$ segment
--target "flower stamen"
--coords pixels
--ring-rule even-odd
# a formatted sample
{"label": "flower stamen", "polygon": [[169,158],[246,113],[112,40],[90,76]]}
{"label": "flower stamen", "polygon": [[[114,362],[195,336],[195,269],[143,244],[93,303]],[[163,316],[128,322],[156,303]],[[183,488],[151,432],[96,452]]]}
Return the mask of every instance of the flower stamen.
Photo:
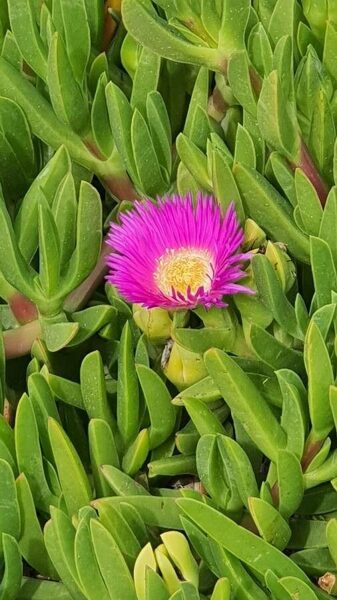
{"label": "flower stamen", "polygon": [[211,289],[213,273],[212,257],[206,250],[190,248],[182,248],[178,249],[166,249],[165,253],[157,260],[157,267],[154,274],[154,278],[158,287],[164,295],[171,296],[172,290],[186,297],[189,291],[193,296],[202,287],[206,292]]}

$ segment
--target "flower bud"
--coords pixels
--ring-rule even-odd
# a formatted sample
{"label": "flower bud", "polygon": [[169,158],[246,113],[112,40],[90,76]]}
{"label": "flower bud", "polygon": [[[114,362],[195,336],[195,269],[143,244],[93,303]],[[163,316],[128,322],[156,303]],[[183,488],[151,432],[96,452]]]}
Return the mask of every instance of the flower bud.
{"label": "flower bud", "polygon": [[296,278],[296,272],[294,264],[282,245],[277,243],[273,243],[269,241],[267,244],[266,251],[265,253],[268,259],[273,266],[280,280],[283,289],[286,293],[290,290],[294,283]]}
{"label": "flower bud", "polygon": [[264,231],[258,226],[256,222],[249,218],[245,221],[244,228],[244,238],[243,249],[246,251],[253,249],[256,249],[262,246],[266,241],[266,235]]}
{"label": "flower bud", "polygon": [[150,309],[144,308],[140,305],[134,303],[133,308],[133,315],[135,323],[139,328],[148,338],[152,342],[156,344],[163,343],[171,337],[172,321],[169,314],[166,310],[159,308],[152,308]]}
{"label": "flower bud", "polygon": [[162,358],[162,365],[163,371],[168,380],[172,382],[176,386],[179,391],[184,389],[204,378],[207,374],[202,355],[197,353],[192,352],[182,347],[176,342],[171,342],[164,350]]}
{"label": "flower bud", "polygon": [[182,533],[175,531],[170,531],[161,535],[161,538],[168,553],[169,557],[181,574],[184,580],[191,582],[197,589],[199,584],[199,575],[198,566],[192,554],[186,538]]}

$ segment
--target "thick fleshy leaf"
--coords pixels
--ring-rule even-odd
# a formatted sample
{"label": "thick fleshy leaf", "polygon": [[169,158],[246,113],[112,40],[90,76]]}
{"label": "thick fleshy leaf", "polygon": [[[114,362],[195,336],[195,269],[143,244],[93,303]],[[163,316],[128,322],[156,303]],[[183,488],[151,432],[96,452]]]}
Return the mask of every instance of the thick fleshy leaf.
{"label": "thick fleshy leaf", "polygon": [[20,474],[16,481],[17,498],[20,507],[21,521],[21,532],[19,542],[19,548],[22,555],[29,565],[45,576],[53,578],[57,577],[56,571],[49,558],[45,545],[43,534],[36,511],[33,497],[27,479],[24,474]]}
{"label": "thick fleshy leaf", "polygon": [[90,503],[92,496],[91,488],[86,474],[84,468],[76,451],[68,437],[62,428],[54,419],[50,418],[48,426],[49,434],[60,483],[69,515],[71,516],[82,507]]}
{"label": "thick fleshy leaf", "polygon": [[329,387],[334,384],[334,375],[329,353],[321,333],[317,325],[313,322],[310,323],[306,337],[304,355],[308,379],[308,393],[309,411],[315,438],[322,441],[328,434],[333,427],[334,423],[329,400]]}
{"label": "thick fleshy leaf", "polygon": [[25,60],[36,73],[40,77],[45,81],[47,74],[47,53],[40,37],[31,0],[11,0],[8,4],[11,27],[20,50]]}
{"label": "thick fleshy leaf", "polygon": [[26,476],[37,507],[48,514],[50,505],[56,506],[58,502],[58,498],[53,495],[46,478],[41,451],[37,424],[32,403],[25,393],[21,399],[17,408],[15,432],[15,442],[16,452],[19,470]]}
{"label": "thick fleshy leaf", "polygon": [[125,0],[123,3],[123,21],[128,30],[136,40],[153,51],[166,58],[179,62],[206,65],[212,68],[221,70],[223,61],[222,54],[219,50],[195,45],[186,41],[183,37],[170,28],[168,24],[157,16],[152,9],[150,4],[141,0]]}
{"label": "thick fleshy leaf", "polygon": [[273,546],[282,550],[285,548],[291,536],[291,529],[276,508],[267,502],[259,498],[255,498],[251,497],[248,502],[251,515],[258,530],[262,538]]}
{"label": "thick fleshy leaf", "polygon": [[[259,448],[261,448],[271,460],[276,460],[276,455],[278,450],[284,448],[286,442],[284,433],[267,404],[249,378],[229,356],[218,350],[210,349],[205,356],[205,362],[207,369],[219,388],[224,398],[249,435]],[[268,422],[268,431],[265,427],[266,422]]]}
{"label": "thick fleshy leaf", "polygon": [[136,369],[138,377],[149,413],[151,425],[149,431],[150,448],[152,449],[165,442],[173,431],[176,420],[176,412],[171,402],[171,397],[167,388],[161,378],[151,369],[143,365],[137,365]]}
{"label": "thick fleshy leaf", "polygon": [[2,536],[2,541],[4,557],[4,572],[0,586],[0,596],[1,600],[15,600],[20,589],[22,580],[23,568],[22,561],[18,544],[15,538],[8,534],[4,533]]}
{"label": "thick fleshy leaf", "polygon": [[20,508],[19,507],[14,477],[10,465],[4,460],[0,459],[0,477],[2,482],[0,494],[1,511],[0,532],[1,536],[0,541],[0,551],[2,555],[4,551],[3,544],[3,534],[7,534],[14,537],[15,539],[19,539],[21,526]]}
{"label": "thick fleshy leaf", "polygon": [[249,168],[237,163],[234,167],[234,173],[236,180],[244,201],[244,205],[249,215],[254,221],[258,222],[261,227],[275,239],[286,244],[289,248],[289,252],[295,256],[298,260],[308,263],[309,259],[309,242],[306,236],[298,230],[290,214],[290,205],[261,175]]}
{"label": "thick fleshy leaf", "polygon": [[[240,526],[230,519],[209,506],[191,499],[180,499],[176,501],[181,510],[198,525],[201,529],[207,533],[222,546],[260,574],[264,576],[270,568],[281,577],[297,577],[302,581],[309,584],[312,589],[314,589],[313,585],[301,569],[285,555],[276,548],[274,548],[264,540]],[[319,597],[324,599],[323,593]]]}
{"label": "thick fleshy leaf", "polygon": [[138,432],[139,406],[139,391],[133,348],[132,332],[128,321],[124,327],[121,336],[118,363],[117,407],[117,424],[124,444],[130,443],[134,438]]}

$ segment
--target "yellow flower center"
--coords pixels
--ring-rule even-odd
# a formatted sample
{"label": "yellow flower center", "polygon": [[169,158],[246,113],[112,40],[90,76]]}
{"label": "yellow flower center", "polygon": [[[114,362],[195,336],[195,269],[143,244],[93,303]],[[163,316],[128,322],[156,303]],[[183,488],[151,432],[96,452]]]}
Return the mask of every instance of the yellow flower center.
{"label": "yellow flower center", "polygon": [[210,252],[204,250],[189,248],[183,248],[178,250],[172,249],[167,249],[165,253],[157,260],[157,268],[154,276],[159,289],[166,295],[171,295],[173,289],[185,296],[189,287],[192,294],[195,294],[201,286],[206,291],[210,290],[213,272]]}

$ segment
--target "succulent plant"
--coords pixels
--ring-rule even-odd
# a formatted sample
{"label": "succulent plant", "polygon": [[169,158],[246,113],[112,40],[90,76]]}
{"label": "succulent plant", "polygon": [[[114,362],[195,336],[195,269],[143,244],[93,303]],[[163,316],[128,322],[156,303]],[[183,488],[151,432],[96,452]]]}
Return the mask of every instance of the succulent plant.
{"label": "succulent plant", "polygon": [[[320,600],[337,595],[337,341],[337,144],[337,8],[333,0],[0,0],[0,325],[0,600]],[[127,275],[129,289],[120,285]]]}

